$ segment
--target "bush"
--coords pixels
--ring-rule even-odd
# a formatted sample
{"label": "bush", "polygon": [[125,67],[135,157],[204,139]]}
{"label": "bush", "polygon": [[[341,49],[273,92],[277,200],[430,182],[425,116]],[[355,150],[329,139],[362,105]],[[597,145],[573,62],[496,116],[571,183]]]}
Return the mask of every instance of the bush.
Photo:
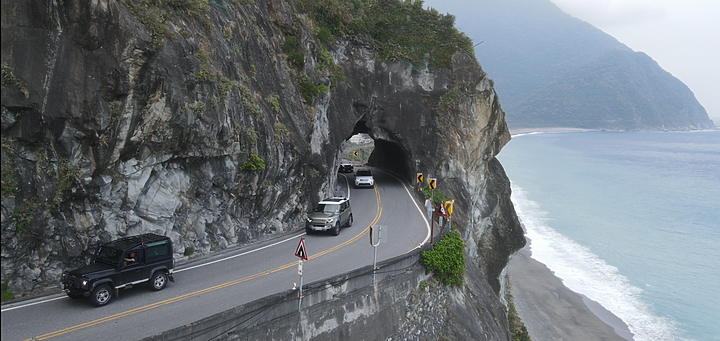
{"label": "bush", "polygon": [[429,187],[425,187],[421,189],[423,190],[422,191],[427,198],[433,198],[433,204],[436,208],[437,207],[444,202],[448,200],[447,196],[440,190],[436,188],[433,195],[433,189],[432,191]]}
{"label": "bush", "polygon": [[315,30],[314,34],[319,41],[323,44],[327,45],[331,43],[332,43],[332,33],[327,28],[321,27]]}
{"label": "bush", "polygon": [[299,44],[297,38],[293,36],[287,36],[284,41],[282,45],[282,51],[286,53],[290,53],[296,50],[299,46]]}
{"label": "bush", "polygon": [[300,85],[300,91],[302,96],[306,103],[310,104],[313,102],[313,98],[318,94],[318,88],[310,79],[303,81]]}
{"label": "bush", "polygon": [[426,267],[427,273],[432,272],[434,276],[444,284],[449,285],[459,286],[463,284],[464,264],[464,256],[463,251],[465,246],[458,232],[452,231],[444,236],[442,240],[434,244],[432,248],[421,253],[420,263]]}
{"label": "bush", "polygon": [[250,154],[248,160],[244,162],[240,168],[240,170],[245,171],[247,171],[264,170],[266,167],[263,159],[254,154]]}
{"label": "bush", "polygon": [[5,302],[10,300],[14,300],[15,298],[13,294],[8,290],[8,286],[6,283],[2,283],[0,286],[1,286],[1,295],[0,300],[1,302]]}
{"label": "bush", "polygon": [[304,66],[305,61],[304,60],[304,55],[303,53],[298,51],[294,51],[293,53],[292,51],[288,57],[288,61],[290,65],[298,69],[302,69]]}

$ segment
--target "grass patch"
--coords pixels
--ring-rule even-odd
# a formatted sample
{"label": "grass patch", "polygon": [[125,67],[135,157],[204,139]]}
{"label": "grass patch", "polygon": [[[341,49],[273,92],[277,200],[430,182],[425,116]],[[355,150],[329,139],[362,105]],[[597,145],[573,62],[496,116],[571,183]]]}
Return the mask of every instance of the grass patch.
{"label": "grass patch", "polygon": [[265,100],[271,107],[274,111],[279,113],[280,111],[280,106],[279,99],[278,95],[272,94],[274,95],[267,96],[265,99]]}
{"label": "grass patch", "polygon": [[0,302],[4,302],[16,299],[12,292],[9,291],[7,283],[3,283],[1,284],[0,285],[0,293],[1,291]]}

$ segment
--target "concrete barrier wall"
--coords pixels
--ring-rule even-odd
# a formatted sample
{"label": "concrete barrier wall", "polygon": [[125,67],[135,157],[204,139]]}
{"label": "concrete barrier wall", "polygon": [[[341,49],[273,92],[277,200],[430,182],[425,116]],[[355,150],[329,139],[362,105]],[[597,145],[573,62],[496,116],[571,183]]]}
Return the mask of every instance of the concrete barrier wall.
{"label": "concrete barrier wall", "polygon": [[420,248],[409,253],[379,263],[376,273],[376,285],[372,286],[372,266],[363,267],[326,280],[311,283],[303,287],[302,311],[298,312],[298,290],[290,290],[256,300],[187,325],[144,339],[148,341],[173,340],[336,340],[373,340],[384,339],[398,330],[405,314],[408,294],[428,277],[423,266],[419,264]]}

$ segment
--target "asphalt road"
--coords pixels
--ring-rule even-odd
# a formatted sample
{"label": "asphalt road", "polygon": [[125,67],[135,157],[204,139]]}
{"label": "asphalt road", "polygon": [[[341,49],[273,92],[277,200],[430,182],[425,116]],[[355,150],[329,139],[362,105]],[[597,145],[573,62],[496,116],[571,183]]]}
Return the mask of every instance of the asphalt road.
{"label": "asphalt road", "polygon": [[342,229],[340,235],[293,233],[260,243],[225,251],[178,265],[175,272],[175,281],[159,292],[152,292],[147,284],[124,290],[105,307],[95,308],[85,299],[73,300],[63,294],[44,297],[2,306],[1,336],[3,341],[22,340],[93,340],[97,339],[138,340],[212,315],[250,301],[291,288],[294,282],[299,284],[298,259],[294,254],[300,238],[304,238],[308,258],[303,267],[303,283],[309,283],[325,279],[373,263],[373,251],[368,235],[370,226],[383,226],[383,239],[378,248],[378,261],[405,253],[428,241],[429,225],[410,193],[413,189],[405,187],[399,179],[379,171],[375,172],[375,188],[352,189],[352,174],[339,175],[338,183],[347,180],[354,221],[353,226]]}

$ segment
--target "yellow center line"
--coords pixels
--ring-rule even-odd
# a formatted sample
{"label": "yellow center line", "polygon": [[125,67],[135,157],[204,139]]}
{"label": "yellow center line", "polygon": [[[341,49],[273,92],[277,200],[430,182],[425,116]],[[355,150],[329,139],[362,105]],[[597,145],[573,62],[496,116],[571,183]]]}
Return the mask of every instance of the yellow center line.
{"label": "yellow center line", "polygon": [[[44,340],[114,320],[138,313],[143,312],[204,294],[232,286],[255,279],[295,266],[297,262],[292,262],[278,267],[235,280],[190,293],[123,312],[56,331],[29,339],[23,341]],[[371,223],[363,230],[358,234],[350,239],[329,249],[322,251],[315,255],[308,257],[308,260],[315,259],[346,246],[354,242],[360,238],[375,224],[379,221],[382,211],[380,195],[377,186],[374,186],[376,196],[377,208],[377,212]]]}

